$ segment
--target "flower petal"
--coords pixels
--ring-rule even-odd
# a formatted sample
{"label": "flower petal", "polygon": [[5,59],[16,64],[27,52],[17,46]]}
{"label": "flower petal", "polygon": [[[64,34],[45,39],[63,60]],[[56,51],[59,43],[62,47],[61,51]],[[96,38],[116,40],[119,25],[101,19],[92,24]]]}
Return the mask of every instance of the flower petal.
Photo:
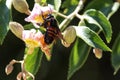
{"label": "flower petal", "polygon": [[34,30],[36,29],[33,29],[29,30],[24,30],[22,36],[23,41],[25,42],[27,47],[34,47],[32,48],[36,47],[39,47],[40,45],[40,41],[39,43],[40,38],[44,35],[39,31]]}
{"label": "flower petal", "polygon": [[50,51],[51,50],[50,46],[45,43],[44,40],[44,35],[39,31],[34,30],[36,29],[33,29],[29,30],[24,30],[22,36],[23,41],[27,44],[26,45],[30,50],[29,54],[30,53],[31,53],[35,47],[40,47],[43,52],[44,52],[47,57],[50,57],[51,56]]}
{"label": "flower petal", "polygon": [[42,36],[40,40],[40,45],[41,49],[45,54],[48,59],[49,56],[49,59],[51,55],[50,50],[51,50],[50,46],[45,43],[44,40],[44,36]]}
{"label": "flower petal", "polygon": [[32,22],[36,28],[39,28],[39,24],[38,26],[37,23],[42,24],[44,21],[43,16],[45,16],[52,13],[53,12],[53,8],[50,6],[44,6],[44,7],[39,5],[38,3],[35,3],[34,7],[30,15],[30,17],[29,15],[26,19],[25,17],[25,21],[30,22]]}

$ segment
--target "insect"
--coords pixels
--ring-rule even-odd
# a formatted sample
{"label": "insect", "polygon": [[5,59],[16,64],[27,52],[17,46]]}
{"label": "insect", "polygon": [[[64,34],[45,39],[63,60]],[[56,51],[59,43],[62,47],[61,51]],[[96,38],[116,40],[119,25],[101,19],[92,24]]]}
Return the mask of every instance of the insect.
{"label": "insect", "polygon": [[44,42],[47,44],[51,44],[52,42],[58,38],[63,39],[63,37],[59,28],[58,25],[57,21],[52,14],[48,14],[48,15],[45,19],[43,16],[44,22],[43,24],[42,24],[46,30],[44,38]]}

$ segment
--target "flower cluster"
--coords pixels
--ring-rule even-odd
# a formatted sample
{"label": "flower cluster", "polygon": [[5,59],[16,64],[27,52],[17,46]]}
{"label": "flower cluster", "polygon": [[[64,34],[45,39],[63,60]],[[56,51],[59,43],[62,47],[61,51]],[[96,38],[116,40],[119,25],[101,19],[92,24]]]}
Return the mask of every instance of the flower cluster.
{"label": "flower cluster", "polygon": [[[27,48],[27,54],[32,54],[35,48],[40,47],[41,51],[44,52],[48,60],[50,59],[51,55],[51,45],[54,41],[52,43],[48,44],[45,41],[45,40],[46,36],[39,30],[41,29],[36,29],[36,28],[40,28],[40,26],[43,26],[47,24],[49,26],[51,26],[51,22],[47,22],[47,21],[46,19],[46,23],[44,23],[46,18],[48,18],[48,15],[53,13],[53,11],[54,11],[52,6],[51,5],[45,6],[40,6],[37,0],[35,1],[37,1],[34,5],[34,7],[32,11],[29,10],[29,6],[25,0],[13,0],[13,5],[15,9],[21,13],[26,13],[24,14],[30,15],[24,20],[27,22],[31,22],[34,26],[35,28],[33,28],[29,30],[25,30],[23,26],[19,23],[14,21],[12,21],[9,23],[9,27],[12,32],[13,33],[20,39],[24,41]],[[59,32],[60,30],[58,28],[59,27],[55,28],[55,30],[49,27],[50,28],[46,28],[46,30],[49,29],[50,34],[47,34],[47,36],[51,36],[47,38],[48,39],[49,38],[53,40],[54,35],[53,35],[54,33],[57,37],[59,38],[60,37],[63,45],[66,47],[69,47],[71,43],[73,43],[76,37],[76,33],[74,28],[72,27],[67,28],[63,33],[61,32],[59,33]],[[17,76],[17,80],[22,80],[20,79],[26,80],[28,76],[32,77],[33,79],[34,80],[34,76],[29,72],[25,70],[24,65],[24,60],[21,61],[13,60],[6,66],[6,74],[9,75],[12,71],[14,67],[13,68],[13,64],[18,63],[22,64],[21,65],[22,70]],[[55,33],[58,33],[58,34],[57,36]],[[54,20],[53,17],[52,20]],[[59,30],[57,31],[56,29],[57,29]],[[53,25],[54,21],[52,24]],[[52,26],[55,27],[56,27],[56,26]],[[55,22],[57,22],[56,20]],[[57,25],[56,23],[55,25]],[[61,34],[60,35],[60,36],[58,35]],[[70,34],[72,35],[69,35]],[[46,40],[47,41],[49,40]]]}
{"label": "flower cluster", "polygon": [[[34,48],[39,47],[40,47],[43,52],[44,52],[47,57],[51,55],[50,52],[50,45],[47,44],[43,41],[45,41],[44,38],[45,37],[43,33],[39,30],[32,29],[30,30],[24,30],[24,27],[20,24],[16,22],[10,22],[9,25],[11,31],[19,38],[25,42],[26,46],[27,47],[29,48],[28,53],[31,54],[33,52]],[[32,10],[27,18],[25,18],[25,21],[33,23],[33,24],[35,27],[36,28],[40,28],[40,26],[44,23],[44,19],[49,15],[47,14],[52,14],[53,10],[53,7],[51,5],[45,6],[41,6],[37,3],[35,3],[33,10]],[[68,27],[68,29],[67,29],[63,32],[63,36],[64,40],[62,40],[62,42],[65,47],[69,47],[71,43],[75,40],[76,36],[76,33],[74,28],[72,27]],[[71,39],[71,35],[73,36],[72,37]],[[29,11],[31,10],[26,10]],[[72,34],[71,34],[71,33],[72,31]]]}
{"label": "flower cluster", "polygon": [[[34,49],[34,48],[39,47],[40,47],[42,51],[47,55],[45,56],[50,56],[50,49],[49,45],[47,45],[44,41],[44,34],[42,34],[40,30],[30,29],[32,30],[24,30],[23,26],[20,24],[16,22],[11,22],[9,23],[10,29],[17,37],[21,39],[25,42],[26,46],[27,47],[29,48],[28,53],[32,53]],[[39,28],[42,23],[43,25],[44,20],[43,17],[47,17],[47,15],[52,13],[53,9],[51,6],[45,6],[43,7],[41,6],[37,3],[36,2],[32,11],[31,11],[29,16],[26,18],[25,17],[25,21],[30,22],[32,22],[35,27],[38,28]]]}
{"label": "flower cluster", "polygon": [[14,64],[18,63],[21,64],[21,72],[19,72],[16,78],[18,79],[16,80],[27,80],[28,77],[32,77],[33,80],[35,80],[34,75],[29,72],[25,70],[24,65],[24,60],[20,61],[14,60],[14,59],[10,61],[10,62],[6,67],[5,71],[8,76],[11,72],[12,72],[14,68]]}
{"label": "flower cluster", "polygon": [[[33,52],[36,47],[40,47],[41,49],[45,54],[48,60],[49,59],[50,59],[51,54],[50,53],[50,49],[51,51],[50,45],[46,44],[44,41],[44,35],[39,29],[37,30],[33,28],[29,30],[25,30],[23,26],[19,23],[14,21],[12,21],[9,23],[9,27],[13,34],[14,33],[16,36],[17,37],[24,41],[26,46],[28,50],[27,49],[27,54],[29,54],[33,53]],[[44,18],[48,16],[47,15],[52,13],[53,9],[49,6],[45,6],[43,7],[41,6],[37,3],[36,2],[32,11],[29,10],[29,6],[25,0],[13,0],[13,5],[16,10],[22,13],[24,13],[28,15],[29,15],[26,19],[25,17],[25,21],[30,22],[32,22],[35,27],[35,28],[39,28],[42,23],[43,25],[44,21],[43,16]],[[21,61],[13,60],[7,65],[5,70],[7,75],[8,75],[12,72],[14,68],[14,64],[16,63],[20,63],[21,65],[21,70],[23,70],[19,73],[18,74],[16,78],[18,79],[16,80],[27,80],[28,77],[32,77],[33,80],[34,80],[34,75],[33,75],[29,72],[25,70],[24,64],[25,64],[24,60]],[[38,24],[39,22],[39,26]]]}

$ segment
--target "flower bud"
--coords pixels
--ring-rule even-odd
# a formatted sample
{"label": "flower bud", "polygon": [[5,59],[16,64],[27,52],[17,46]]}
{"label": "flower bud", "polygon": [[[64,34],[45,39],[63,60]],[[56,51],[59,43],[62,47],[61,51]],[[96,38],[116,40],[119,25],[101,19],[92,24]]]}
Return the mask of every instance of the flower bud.
{"label": "flower bud", "polygon": [[8,76],[11,72],[12,72],[14,67],[13,66],[16,62],[16,60],[12,59],[14,60],[11,60],[7,66],[6,65],[5,71]]}
{"label": "flower bud", "polygon": [[23,73],[21,72],[19,72],[17,76],[17,80],[21,80],[23,76]]}
{"label": "flower bud", "polygon": [[72,43],[68,43],[63,40],[62,39],[62,43],[65,47],[69,47],[71,44]]}
{"label": "flower bud", "polygon": [[76,37],[76,29],[75,31],[74,27],[70,26],[72,27],[68,27],[63,33],[63,37],[64,41],[63,42],[64,44],[63,45],[67,47],[68,45],[69,47],[71,43],[73,43]]}
{"label": "flower bud", "polygon": [[6,74],[8,75],[12,72],[14,67],[13,66],[12,64],[8,64],[5,69]]}
{"label": "flower bud", "polygon": [[27,13],[29,10],[29,6],[27,2],[25,1],[27,0],[13,0],[13,5],[15,9],[21,13]]}
{"label": "flower bud", "polygon": [[22,33],[24,29],[22,25],[16,22],[10,22],[9,25],[10,29],[12,32],[13,33],[19,38],[22,39]]}
{"label": "flower bud", "polygon": [[116,1],[120,3],[120,0],[116,0]]}
{"label": "flower bud", "polygon": [[101,59],[102,57],[102,50],[98,48],[94,48],[93,51],[94,55],[95,53],[96,58]]}

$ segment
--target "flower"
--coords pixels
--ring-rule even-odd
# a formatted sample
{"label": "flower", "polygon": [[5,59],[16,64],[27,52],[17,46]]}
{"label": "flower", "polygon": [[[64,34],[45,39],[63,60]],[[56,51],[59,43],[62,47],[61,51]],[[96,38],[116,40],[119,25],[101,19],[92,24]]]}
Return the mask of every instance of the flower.
{"label": "flower", "polygon": [[23,80],[21,79],[26,80],[27,80],[27,77],[31,77],[33,79],[31,80],[35,80],[34,75],[29,72],[25,71],[21,71],[23,72],[19,72],[17,76],[17,80]]}
{"label": "flower", "polygon": [[24,30],[22,34],[22,38],[26,44],[27,47],[38,47],[40,45],[39,40],[41,39],[42,33],[39,31],[35,32],[37,31],[34,29],[30,29],[32,30]]}
{"label": "flower", "polygon": [[43,52],[44,52],[46,56],[50,56],[50,49],[49,45],[47,45],[44,41],[44,36],[39,30],[37,31],[34,29],[30,29],[32,30],[24,30],[22,36],[23,41],[25,42],[27,47],[29,48],[28,53],[32,53],[34,49],[34,48],[39,47],[40,47]]}
{"label": "flower", "polygon": [[26,18],[25,17],[25,21],[30,22],[32,22],[35,27],[38,28],[39,28],[39,24],[38,26],[37,23],[40,24],[42,24],[44,21],[43,17],[46,17],[47,15],[52,13],[53,11],[53,9],[51,5],[45,6],[44,7],[39,5],[38,3],[35,3],[34,7],[30,15]]}
{"label": "flower", "polygon": [[40,47],[43,52],[44,52],[47,57],[50,57],[50,46],[45,43],[44,40],[44,35],[38,30],[33,29],[29,30],[24,30],[23,26],[20,24],[16,22],[10,22],[9,25],[11,31],[13,31],[11,32],[15,34],[15,36],[19,38],[25,42],[26,46],[28,49],[28,54],[31,54],[34,50],[34,48],[39,47]]}

